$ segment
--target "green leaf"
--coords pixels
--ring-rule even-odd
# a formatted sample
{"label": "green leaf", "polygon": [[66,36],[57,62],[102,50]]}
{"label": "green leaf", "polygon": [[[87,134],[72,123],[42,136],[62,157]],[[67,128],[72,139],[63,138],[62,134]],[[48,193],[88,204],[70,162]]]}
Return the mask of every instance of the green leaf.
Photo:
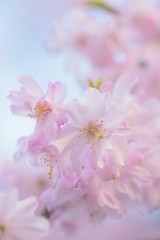
{"label": "green leaf", "polygon": [[85,4],[91,7],[93,7],[103,9],[109,12],[116,13],[118,13],[118,11],[112,7],[102,1],[97,1],[99,0],[95,1],[89,1]]}

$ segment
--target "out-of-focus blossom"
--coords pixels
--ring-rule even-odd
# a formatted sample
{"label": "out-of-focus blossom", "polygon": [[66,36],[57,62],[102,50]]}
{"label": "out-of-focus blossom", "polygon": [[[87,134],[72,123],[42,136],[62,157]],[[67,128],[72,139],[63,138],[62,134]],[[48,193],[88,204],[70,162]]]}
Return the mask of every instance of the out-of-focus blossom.
{"label": "out-of-focus blossom", "polygon": [[19,201],[18,199],[17,192],[13,191],[8,191],[10,192],[0,192],[0,238],[3,240],[12,240],[17,239],[28,240],[28,238],[32,240],[33,239],[42,239],[43,236],[47,234],[47,232],[49,229],[49,223],[44,218],[35,215],[35,211],[36,209],[37,203],[35,198],[28,198],[24,200]]}
{"label": "out-of-focus blossom", "polygon": [[45,169],[38,168],[34,168],[30,165],[29,164],[24,162],[20,163],[12,162],[3,162],[2,164],[1,162],[0,176],[1,180],[0,187],[1,190],[9,190],[13,188],[17,188],[19,193],[19,198],[22,199],[33,196],[36,196],[38,199],[44,191],[50,187],[51,187],[51,181],[44,170]]}
{"label": "out-of-focus blossom", "polygon": [[[127,73],[139,78],[139,87],[138,91],[140,96],[146,98],[149,93],[153,97],[159,98],[159,91],[160,82],[158,77],[159,47],[160,26],[159,15],[159,10],[160,6],[157,2],[145,1],[135,1],[131,4],[124,0],[123,3],[119,9],[119,15],[111,15],[106,13],[105,11],[98,14],[92,14],[92,8],[82,8],[72,9],[65,18],[62,17],[55,22],[52,35],[49,39],[47,45],[50,50],[54,52],[67,52],[70,59],[69,64],[71,69],[80,75],[80,79],[89,77],[90,79],[96,75],[105,79],[105,82],[115,82],[117,78],[122,74]],[[107,4],[107,1],[92,1],[93,5],[96,6],[98,12],[98,3],[100,5]],[[86,65],[88,66],[87,72],[84,70]]]}
{"label": "out-of-focus blossom", "polygon": [[64,24],[64,22],[58,21],[54,28],[53,34],[48,41],[47,45],[50,50],[55,51],[69,50],[69,51],[76,60],[78,55],[82,59],[85,57],[89,59],[92,64],[98,68],[102,69],[109,68],[116,65],[115,71],[119,71],[128,65],[128,55],[132,49],[127,43],[128,39],[126,35],[124,39],[124,36],[127,30],[122,29],[123,32],[117,34],[118,28],[121,27],[121,22],[115,21],[115,19],[109,19],[104,14],[104,21],[97,20],[97,19],[86,11],[82,9],[77,9],[68,16],[67,21],[68,24]]}

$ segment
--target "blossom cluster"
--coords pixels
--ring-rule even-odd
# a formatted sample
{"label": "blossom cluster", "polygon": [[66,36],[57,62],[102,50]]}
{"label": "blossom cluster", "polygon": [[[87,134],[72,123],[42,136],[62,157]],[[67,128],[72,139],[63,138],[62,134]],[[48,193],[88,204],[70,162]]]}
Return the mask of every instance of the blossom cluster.
{"label": "blossom cluster", "polygon": [[138,76],[141,80],[138,85],[140,85],[136,93],[145,98],[149,91],[149,97],[159,96],[160,87],[158,75],[159,71],[158,63],[159,61],[159,45],[160,27],[159,12],[160,6],[159,1],[136,0],[131,3],[127,0],[122,0],[122,4],[119,6],[112,6],[115,1],[111,1],[112,5],[108,5],[109,1],[105,0],[99,1],[81,1],[81,6],[75,7],[72,3],[72,8],[64,13],[60,18],[55,18],[52,35],[46,41],[46,46],[50,52],[65,52],[70,61],[69,60],[68,68],[75,72],[81,83],[85,86],[87,85],[86,79],[91,78],[95,81],[100,77],[106,79],[109,83],[104,82],[103,84],[104,88],[116,81],[117,77],[123,74],[130,74],[134,77]]}
{"label": "blossom cluster", "polygon": [[[19,148],[15,156],[16,163],[4,167],[1,174],[3,174],[7,171],[11,171],[13,176],[3,182],[2,187],[12,187],[16,185],[18,188],[22,199],[34,193],[38,197],[39,205],[37,212],[47,218],[53,227],[63,228],[67,231],[73,231],[82,222],[82,216],[93,222],[97,223],[108,217],[119,217],[127,211],[128,205],[135,203],[142,207],[146,204],[146,209],[150,210],[159,207],[158,183],[160,179],[159,172],[159,147],[158,149],[160,128],[159,121],[160,114],[159,107],[159,101],[155,99],[141,100],[133,91],[137,84],[137,79],[132,79],[127,76],[121,76],[116,82],[111,90],[105,92],[93,87],[88,87],[85,91],[84,101],[82,103],[75,99],[68,103],[64,102],[66,91],[65,85],[60,82],[49,83],[47,91],[44,93],[38,84],[31,77],[22,77],[20,80],[22,87],[20,91],[11,91],[9,97],[12,103],[11,109],[14,114],[35,119],[35,130],[31,135],[21,138],[18,143]],[[27,166],[26,161],[34,166],[35,172],[31,171],[31,166]],[[23,176],[19,174],[24,167],[26,169]],[[25,191],[22,181],[27,182]],[[20,163],[24,160],[25,164]]]}
{"label": "blossom cluster", "polygon": [[[160,5],[142,1],[139,9],[139,1],[135,0],[132,4],[125,0],[121,7],[108,5],[108,1],[67,0],[67,6],[64,10],[60,6],[65,0],[58,2],[46,1],[46,5],[50,8],[53,4],[54,28],[53,34],[46,44],[48,49],[56,52],[67,51],[70,62],[84,91],[83,100],[75,99],[68,102],[65,100],[67,93],[67,86],[59,81],[49,82],[45,92],[32,77],[24,76],[20,78],[20,90],[10,91],[8,98],[11,103],[11,110],[14,115],[30,118],[35,122],[34,130],[30,135],[22,137],[18,140],[18,149],[13,157],[13,161],[2,162],[0,170],[0,224],[0,239],[5,240],[39,240],[59,239],[56,233],[62,231],[69,235],[74,232],[84,224],[84,219],[92,224],[100,224],[107,218],[119,219],[132,207],[148,212],[160,208],[160,196],[159,192],[160,180],[160,165],[159,161],[160,151],[159,145],[160,141],[160,86],[158,62],[159,58],[159,45],[160,23],[158,14]],[[81,63],[88,66],[81,73]]]}

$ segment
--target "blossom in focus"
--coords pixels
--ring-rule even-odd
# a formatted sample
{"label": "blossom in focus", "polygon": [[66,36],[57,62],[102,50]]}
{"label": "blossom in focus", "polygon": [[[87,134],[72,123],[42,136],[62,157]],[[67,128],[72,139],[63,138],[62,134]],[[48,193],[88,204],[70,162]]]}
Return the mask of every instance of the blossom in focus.
{"label": "blossom in focus", "polygon": [[[57,147],[60,152],[70,151],[70,159],[78,172],[85,164],[85,158],[89,159],[90,163],[93,168],[103,168],[106,160],[108,163],[113,160],[113,165],[123,165],[125,161],[127,154],[127,143],[125,138],[131,133],[129,129],[125,126],[125,118],[127,114],[127,109],[118,105],[110,96],[100,92],[97,89],[89,88],[86,92],[84,104],[80,104],[78,100],[73,100],[69,105],[69,112],[71,120],[65,125],[60,134],[56,143]],[[121,139],[121,142],[118,140]]]}
{"label": "blossom in focus", "polygon": [[19,115],[36,119],[37,123],[37,129],[43,129],[43,132],[48,133],[46,137],[50,139],[54,137],[57,133],[59,131],[59,127],[66,122],[65,109],[65,105],[64,107],[63,103],[66,93],[66,87],[62,83],[58,82],[48,84],[48,88],[45,95],[39,85],[30,77],[23,77],[19,80],[22,86],[20,92],[16,91],[11,91],[8,97],[12,103],[11,108],[12,112],[16,115]]}

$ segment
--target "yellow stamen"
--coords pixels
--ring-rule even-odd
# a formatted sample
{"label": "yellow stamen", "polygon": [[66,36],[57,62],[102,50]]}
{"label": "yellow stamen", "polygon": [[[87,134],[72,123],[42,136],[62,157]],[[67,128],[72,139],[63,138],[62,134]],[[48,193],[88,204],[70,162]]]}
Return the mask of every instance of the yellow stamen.
{"label": "yellow stamen", "polygon": [[99,122],[95,121],[97,122],[89,122],[87,126],[87,127],[84,128],[80,130],[80,137],[82,137],[86,140],[86,144],[90,144],[91,146],[92,147],[93,147],[98,139],[102,139],[103,138],[106,131],[107,130],[103,128],[103,121]]}
{"label": "yellow stamen", "polygon": [[50,163],[49,170],[48,175],[49,173],[49,178],[51,179],[52,178],[53,170],[53,165],[54,164]]}
{"label": "yellow stamen", "polygon": [[52,159],[46,159],[45,157],[44,162],[44,166],[47,171],[48,171],[49,179],[53,178],[52,177],[54,167],[52,161]]}
{"label": "yellow stamen", "polygon": [[48,102],[46,101],[42,102],[37,103],[37,104],[34,109],[34,113],[36,118],[38,119],[36,120],[41,120],[39,119],[43,120],[47,117],[48,113],[50,113],[52,111],[50,107]]}
{"label": "yellow stamen", "polygon": [[51,179],[53,174],[54,168],[54,166],[58,160],[57,160],[55,155],[53,153],[49,152],[44,152],[37,155],[37,161],[41,167],[43,167],[47,172],[50,179]]}

